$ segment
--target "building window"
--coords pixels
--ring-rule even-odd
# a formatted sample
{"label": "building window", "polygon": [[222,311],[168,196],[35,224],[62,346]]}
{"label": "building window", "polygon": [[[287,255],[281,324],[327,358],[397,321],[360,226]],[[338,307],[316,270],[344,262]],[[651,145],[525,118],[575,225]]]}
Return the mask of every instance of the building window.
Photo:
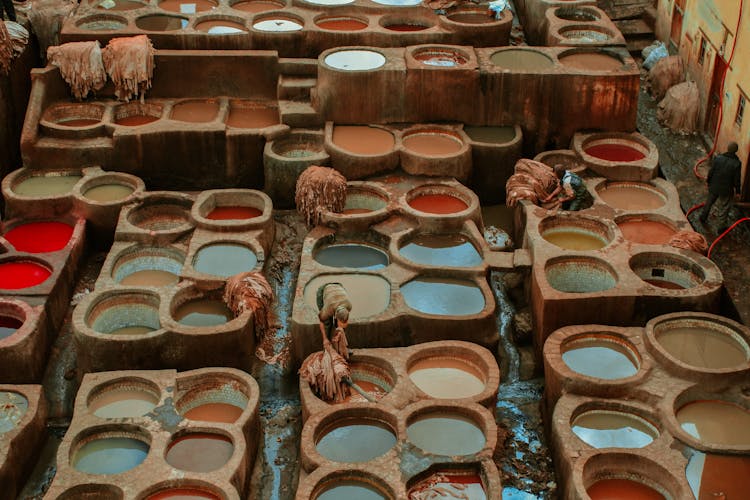
{"label": "building window", "polygon": [[707,50],[707,41],[705,37],[701,35],[700,42],[698,58],[698,63],[699,65],[703,65],[704,63]]}
{"label": "building window", "polygon": [[735,119],[735,124],[741,127],[747,100],[743,94],[740,94]]}

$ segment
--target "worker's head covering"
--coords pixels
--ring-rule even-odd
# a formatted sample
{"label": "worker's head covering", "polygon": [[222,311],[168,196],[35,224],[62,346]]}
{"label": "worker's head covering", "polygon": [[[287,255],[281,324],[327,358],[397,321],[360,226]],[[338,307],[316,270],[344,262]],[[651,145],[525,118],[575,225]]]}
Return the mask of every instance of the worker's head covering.
{"label": "worker's head covering", "polygon": [[730,153],[736,153],[738,150],[738,144],[735,142],[730,142],[727,147],[727,151]]}

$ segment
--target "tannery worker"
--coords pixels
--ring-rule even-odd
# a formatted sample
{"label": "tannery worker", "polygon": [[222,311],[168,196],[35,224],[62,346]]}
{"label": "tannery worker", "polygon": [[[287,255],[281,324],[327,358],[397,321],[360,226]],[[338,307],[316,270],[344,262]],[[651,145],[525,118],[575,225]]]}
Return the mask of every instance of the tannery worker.
{"label": "tannery worker", "polygon": [[588,201],[589,194],[582,178],[572,171],[568,170],[561,164],[556,164],[553,169],[555,174],[559,180],[559,186],[548,196],[541,201],[545,203],[552,201],[559,193],[564,192],[556,201],[562,205],[562,210],[576,211],[584,209]]}
{"label": "tannery worker", "polygon": [[706,224],[712,207],[716,205],[716,214],[719,221],[719,232],[723,233],[729,226],[731,222],[729,213],[732,207],[733,195],[736,196],[740,191],[740,182],[741,162],[737,156],[738,146],[736,142],[730,142],[726,152],[715,157],[712,161],[711,167],[707,177],[708,195],[700,216],[700,221]]}
{"label": "tannery worker", "polygon": [[320,287],[317,292],[316,300],[319,311],[318,317],[319,317],[321,333],[330,340],[337,352],[342,355],[345,359],[348,359],[348,347],[345,332],[352,306],[347,293],[342,284],[338,283],[327,283]]}

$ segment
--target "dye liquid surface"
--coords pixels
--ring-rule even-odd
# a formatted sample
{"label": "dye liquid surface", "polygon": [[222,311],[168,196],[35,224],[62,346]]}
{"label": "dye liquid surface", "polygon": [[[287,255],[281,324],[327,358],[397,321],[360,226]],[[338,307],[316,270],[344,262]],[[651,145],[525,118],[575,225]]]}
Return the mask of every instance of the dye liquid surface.
{"label": "dye liquid surface", "polygon": [[70,192],[75,184],[83,177],[79,175],[66,175],[62,176],[36,176],[27,178],[12,188],[17,195],[26,196],[51,196],[64,194]]}
{"label": "dye liquid surface", "polygon": [[4,391],[0,391],[0,436],[13,430],[23,418],[28,410],[28,400],[22,395],[16,392]]}
{"label": "dye liquid surface", "polygon": [[646,210],[657,209],[661,207],[665,204],[664,198],[652,189],[633,185],[611,185],[599,191],[599,195],[605,203],[614,208],[626,210]]}
{"label": "dye liquid surface", "polygon": [[433,194],[431,195],[422,195],[412,199],[407,203],[414,209],[422,212],[434,214],[452,214],[466,210],[468,206],[465,202],[453,196],[441,194]]}
{"label": "dye liquid surface", "polygon": [[314,259],[319,263],[326,266],[335,267],[347,267],[356,268],[364,270],[372,270],[381,269],[388,265],[388,257],[386,253],[378,249],[368,245],[360,244],[339,244],[324,247],[315,252]]}
{"label": "dye liquid surface", "polygon": [[0,316],[0,340],[7,338],[12,335],[23,325],[22,321],[16,318],[7,316]]}
{"label": "dye liquid surface", "polygon": [[393,150],[395,144],[395,140],[392,134],[386,130],[373,127],[363,126],[334,126],[332,140],[340,148],[353,153],[361,155],[380,155],[385,154]]}
{"label": "dye liquid surface", "polygon": [[653,488],[641,483],[624,479],[606,479],[595,483],[586,490],[592,500],[665,500],[664,496]]}
{"label": "dye liquid surface", "polygon": [[184,417],[190,420],[227,423],[235,423],[245,409],[234,405],[225,403],[206,403],[188,410],[184,413]]}
{"label": "dye liquid surface", "polygon": [[471,267],[481,265],[483,261],[482,257],[471,242],[465,237],[461,235],[444,235],[422,234],[417,236],[399,250],[406,259],[419,264],[441,267]]}
{"label": "dye liquid surface", "polygon": [[643,448],[655,440],[658,435],[656,429],[641,418],[631,414],[613,411],[597,410],[583,413],[573,421],[572,430],[581,440],[595,448]]}
{"label": "dye liquid surface", "polygon": [[205,216],[206,218],[212,220],[245,220],[255,218],[262,215],[262,211],[254,207],[232,206],[220,206],[215,208]]}
{"label": "dye liquid surface", "polygon": [[83,194],[87,199],[100,202],[112,202],[124,199],[134,192],[134,188],[131,186],[119,184],[104,184],[86,190]]}
{"label": "dye liquid surface", "polygon": [[327,432],[316,444],[317,451],[323,456],[333,461],[352,463],[369,461],[386,453],[396,444],[396,437],[391,430],[381,424],[373,423],[352,423],[347,425],[346,423]]}
{"label": "dye liquid surface", "polygon": [[485,307],[484,295],[481,290],[472,283],[459,280],[436,278],[418,278],[401,287],[401,292],[408,307],[425,314],[440,315],[471,315],[480,313]]}
{"label": "dye liquid surface", "polygon": [[678,410],[676,414],[677,419],[684,431],[705,444],[721,446],[750,446],[750,411],[736,404],[720,401],[711,401],[707,400],[689,403]]}
{"label": "dye liquid surface", "polygon": [[184,325],[196,327],[213,326],[221,325],[232,319],[232,314],[222,301],[202,300],[188,302],[179,307],[175,313],[175,319],[180,323]]}
{"label": "dye liquid surface", "polygon": [[115,474],[135,468],[145,460],[149,450],[149,445],[137,439],[121,437],[94,439],[86,443],[76,452],[73,462],[74,468],[82,472],[92,474]]}
{"label": "dye liquid surface", "polygon": [[472,397],[478,395],[484,390],[485,386],[480,373],[473,366],[454,358],[440,357],[432,357],[420,360],[413,364],[409,370],[409,377],[416,386],[431,397],[448,399]]}
{"label": "dye liquid surface", "polygon": [[152,286],[159,287],[174,284],[179,280],[178,276],[168,271],[147,269],[134,272],[124,277],[120,280],[120,284],[131,286]]}
{"label": "dye liquid surface", "polygon": [[748,354],[747,345],[727,334],[707,328],[673,328],[657,334],[656,338],[660,345],[670,354],[679,360],[689,365],[701,368],[715,369],[731,368],[746,365],[748,361]]}
{"label": "dye liquid surface", "polygon": [[67,224],[59,222],[34,222],[16,226],[2,236],[17,250],[30,253],[44,253],[56,251],[63,249],[68,244],[73,233],[74,228]]}
{"label": "dye liquid surface", "polygon": [[571,250],[583,251],[596,250],[603,248],[608,243],[603,238],[594,234],[587,232],[578,230],[554,229],[546,231],[542,235],[544,239],[560,248]]}
{"label": "dye liquid surface", "polygon": [[459,140],[447,134],[427,133],[419,133],[406,136],[403,140],[404,147],[415,153],[421,154],[425,156],[442,156],[454,154],[461,150],[462,144]]}
{"label": "dye liquid surface", "polygon": [[577,341],[565,350],[562,355],[563,362],[572,370],[583,375],[608,380],[614,380],[634,376],[638,371],[638,366],[634,363],[632,355],[628,348],[611,341],[592,339],[587,339],[583,341]]}
{"label": "dye liquid surface", "polygon": [[178,438],[169,445],[166,456],[166,461],[174,468],[186,471],[197,472],[210,472],[218,469],[228,462],[234,451],[234,447],[230,439],[222,435],[203,433],[194,433]]}
{"label": "dye liquid surface", "polygon": [[434,416],[430,415],[419,418],[407,427],[407,434],[410,441],[415,445],[426,452],[438,455],[452,456],[457,455],[469,455],[481,451],[486,441],[482,430],[470,419],[461,415],[444,414]]}
{"label": "dye liquid surface", "polygon": [[41,284],[51,275],[51,271],[42,265],[33,262],[23,261],[12,261],[0,263],[0,288],[5,289],[20,289],[27,288]]}
{"label": "dye liquid surface", "polygon": [[657,222],[644,220],[629,220],[617,223],[625,239],[634,243],[661,245],[667,244],[676,231],[666,224]]}
{"label": "dye liquid surface", "polygon": [[139,417],[145,415],[155,408],[158,399],[153,393],[135,389],[113,389],[102,393],[93,400],[89,405],[89,410],[99,417],[104,418],[120,418]]}
{"label": "dye liquid surface", "polygon": [[215,244],[202,247],[196,254],[193,266],[199,272],[217,276],[227,277],[251,270],[256,267],[258,262],[257,257],[253,251],[245,246],[232,244]]}
{"label": "dye liquid surface", "polygon": [[750,456],[741,456],[710,454],[694,451],[688,462],[686,469],[687,480],[696,499],[701,500],[716,500],[722,498],[726,500],[746,498],[750,489]]}
{"label": "dye liquid surface", "polygon": [[585,149],[586,153],[597,158],[608,161],[627,162],[637,161],[642,159],[646,156],[640,151],[630,146],[619,144],[611,143],[609,144],[599,144]]}

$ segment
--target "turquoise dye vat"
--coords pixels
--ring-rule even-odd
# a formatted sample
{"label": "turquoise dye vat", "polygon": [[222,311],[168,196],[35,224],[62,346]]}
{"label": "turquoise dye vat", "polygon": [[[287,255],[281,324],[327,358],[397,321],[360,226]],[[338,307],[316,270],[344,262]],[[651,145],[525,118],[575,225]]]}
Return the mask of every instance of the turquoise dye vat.
{"label": "turquoise dye vat", "polygon": [[85,444],[76,452],[73,462],[74,468],[82,472],[90,474],[117,474],[134,468],[144,461],[149,451],[149,445],[137,439],[122,437],[113,437],[92,440]]}
{"label": "turquoise dye vat", "polygon": [[257,257],[253,251],[245,246],[234,244],[213,244],[202,247],[196,254],[193,265],[196,271],[216,276],[227,277],[235,275],[244,272],[250,271],[255,268],[258,262]]}

